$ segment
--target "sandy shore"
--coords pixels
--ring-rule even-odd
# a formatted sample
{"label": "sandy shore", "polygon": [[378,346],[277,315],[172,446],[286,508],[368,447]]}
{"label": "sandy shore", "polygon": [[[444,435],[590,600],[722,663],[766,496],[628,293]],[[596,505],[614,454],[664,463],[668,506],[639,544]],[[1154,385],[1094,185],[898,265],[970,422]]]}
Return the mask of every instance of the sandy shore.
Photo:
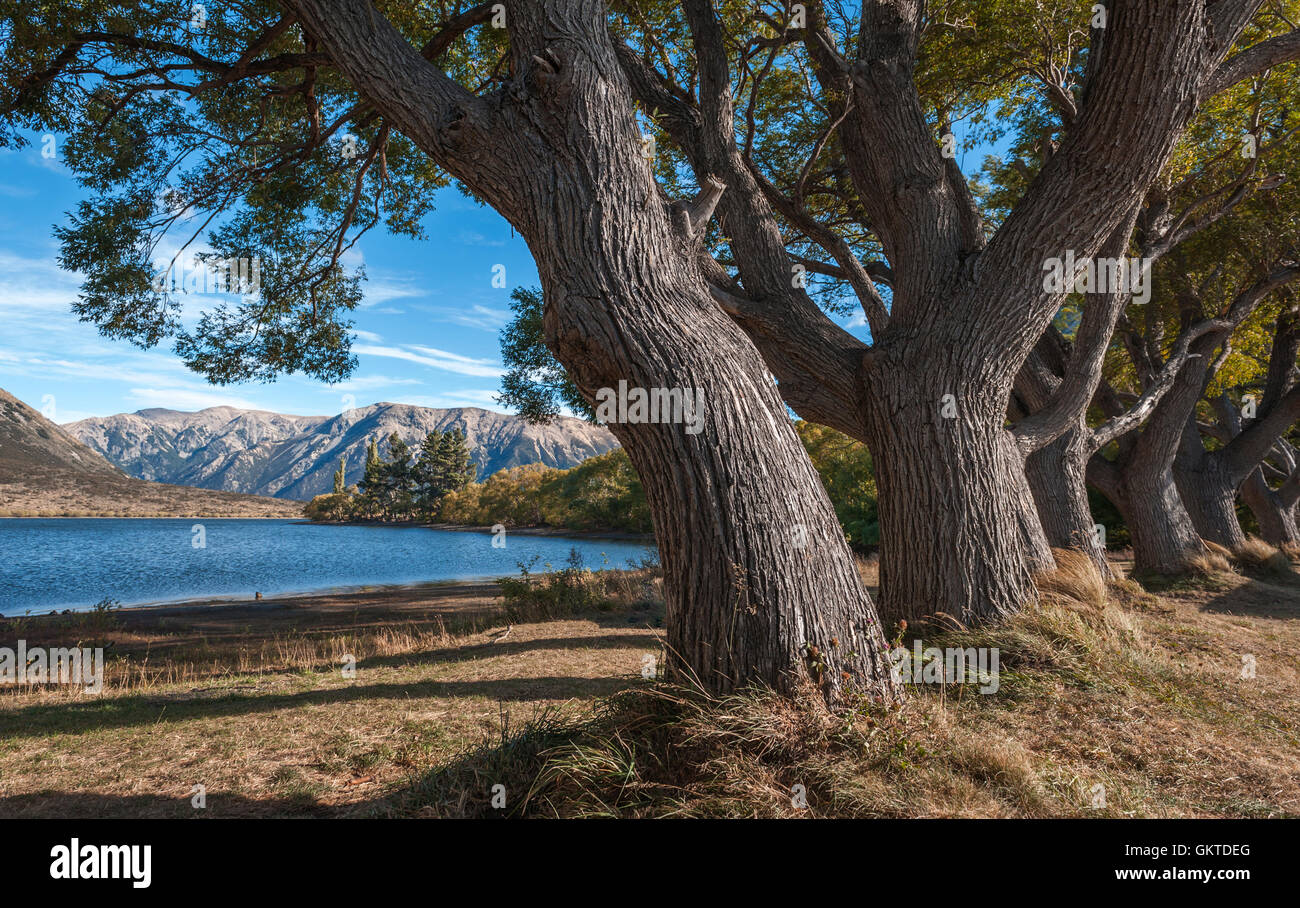
{"label": "sandy shore", "polygon": [[491,580],[455,581],[408,586],[367,587],[358,589],[272,596],[260,600],[198,599],[166,604],[125,607],[115,612],[123,629],[138,632],[180,625],[197,634],[219,636],[275,633],[301,627],[319,631],[357,629],[414,621],[423,622],[441,617],[467,618],[496,612],[500,605],[498,584]]}

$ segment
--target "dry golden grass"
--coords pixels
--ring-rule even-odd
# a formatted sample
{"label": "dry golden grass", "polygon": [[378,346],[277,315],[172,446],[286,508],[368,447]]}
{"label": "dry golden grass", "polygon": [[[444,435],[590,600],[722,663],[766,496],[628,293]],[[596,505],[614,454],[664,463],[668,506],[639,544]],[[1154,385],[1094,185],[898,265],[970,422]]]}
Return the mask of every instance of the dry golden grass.
{"label": "dry golden grass", "polygon": [[1205,541],[1206,553],[1196,557],[1190,561],[1189,566],[1194,574],[1209,576],[1232,572],[1232,552],[1227,548],[1216,543]]}
{"label": "dry golden grass", "polygon": [[[506,785],[507,813],[536,816],[1297,816],[1300,809],[1300,584],[1289,576],[1227,574],[1215,588],[1177,588],[1158,596],[1125,579],[1101,586],[1090,566],[1066,557],[1043,583],[1042,603],[993,628],[924,631],[925,646],[999,647],[1000,689],[981,696],[978,684],[912,685],[903,708],[835,714],[760,692],[718,700],[641,678],[646,658],[662,659],[657,609],[622,608],[507,627],[500,604],[481,591],[331,600],[269,611],[260,625],[239,607],[121,617],[119,625],[83,627],[83,640],[99,636],[118,653],[108,690],[97,699],[59,690],[17,690],[0,697],[0,816],[193,816],[192,786],[203,784],[210,816],[492,815],[491,786]],[[356,677],[343,677],[337,659],[358,656]],[[1091,806],[1096,785],[1104,786],[1105,806]],[[23,626],[29,641],[41,631],[35,622]]]}
{"label": "dry golden grass", "polygon": [[1246,570],[1263,571],[1277,575],[1286,575],[1292,572],[1291,560],[1286,553],[1255,536],[1249,536],[1246,542],[1231,552],[1232,562]]}
{"label": "dry golden grass", "polygon": [[[810,698],[800,706],[762,692],[716,700],[671,686],[638,687],[599,703],[593,717],[562,721],[550,716],[434,769],[387,807],[391,813],[454,816],[493,814],[486,794],[493,780],[522,793],[507,811],[530,816],[990,817],[1009,816],[1300,816],[1300,673],[1291,654],[1300,642],[1300,588],[1270,585],[1237,576],[1228,592],[1193,591],[1158,598],[1127,579],[1100,585],[1094,567],[1068,557],[1044,583],[1043,602],[995,628],[927,634],[926,646],[997,646],[1001,652],[1001,688],[996,696],[980,696],[975,684],[914,688],[903,708],[885,713],[865,706],[852,716],[827,714]],[[1254,660],[1255,676],[1243,677],[1247,656]]]}

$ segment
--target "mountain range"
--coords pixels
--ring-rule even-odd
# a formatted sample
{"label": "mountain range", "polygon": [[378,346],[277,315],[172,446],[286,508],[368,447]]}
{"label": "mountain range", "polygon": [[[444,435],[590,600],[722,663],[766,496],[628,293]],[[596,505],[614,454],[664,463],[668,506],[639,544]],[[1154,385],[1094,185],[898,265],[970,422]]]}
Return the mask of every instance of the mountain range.
{"label": "mountain range", "polygon": [[31,407],[0,389],[0,516],[259,517],[301,517],[301,504],[272,498],[154,483],[130,477]]}
{"label": "mountain range", "polygon": [[463,430],[480,480],[501,469],[537,462],[563,469],[617,446],[608,430],[574,418],[559,418],[547,425],[531,425],[519,417],[476,408],[434,409],[405,404],[381,403],[348,410],[336,416],[300,416],[224,407],[188,412],[157,408],[73,422],[64,427],[67,432],[136,479],[300,500],[331,491],[340,456],[347,456],[346,482],[353,485],[362,477],[368,438],[387,439],[394,431],[414,450],[430,430]]}

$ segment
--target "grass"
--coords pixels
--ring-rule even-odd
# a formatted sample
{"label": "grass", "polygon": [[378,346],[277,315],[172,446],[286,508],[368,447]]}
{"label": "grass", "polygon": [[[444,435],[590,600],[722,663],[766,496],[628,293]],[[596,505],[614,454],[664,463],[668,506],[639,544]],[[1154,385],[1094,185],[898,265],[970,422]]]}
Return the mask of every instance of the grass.
{"label": "grass", "polygon": [[[197,614],[108,612],[110,624],[77,631],[110,644],[110,681],[98,699],[59,689],[10,689],[0,696],[0,816],[192,816],[191,791],[205,785],[208,816],[751,816],[790,817],[1033,816],[1297,816],[1300,810],[1300,587],[1291,574],[1224,573],[1222,585],[1150,592],[1127,579],[1103,584],[1087,563],[1062,558],[1058,574],[1042,579],[1042,603],[991,629],[911,628],[928,646],[999,647],[1001,672],[998,693],[981,696],[977,684],[915,685],[899,710],[859,707],[837,715],[757,690],[722,699],[640,677],[645,655],[661,658],[660,605],[645,598],[656,582],[647,575],[539,578],[512,601],[486,592],[460,591],[450,600],[419,592],[361,607],[354,601],[300,604],[259,625],[237,610]],[[25,619],[29,643],[42,633],[41,623],[69,619]],[[556,585],[602,586],[579,594],[548,591]],[[344,677],[338,659],[356,656],[356,676]],[[67,640],[70,623],[45,632]],[[506,806],[491,803],[497,785]]]}

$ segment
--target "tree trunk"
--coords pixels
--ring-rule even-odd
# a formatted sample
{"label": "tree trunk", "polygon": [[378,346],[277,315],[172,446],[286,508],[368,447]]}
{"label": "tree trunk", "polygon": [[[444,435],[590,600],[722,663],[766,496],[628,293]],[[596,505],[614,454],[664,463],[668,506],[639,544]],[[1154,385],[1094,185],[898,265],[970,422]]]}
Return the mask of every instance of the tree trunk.
{"label": "tree trunk", "polygon": [[1078,434],[1073,429],[1052,443],[1031,454],[1026,461],[1026,472],[1043,529],[1050,545],[1056,548],[1076,549],[1085,552],[1106,579],[1114,576],[1090,509],[1085,480],[1088,453],[1080,446]]}
{"label": "tree trunk", "polygon": [[[562,126],[568,166],[540,165],[531,208],[519,225],[538,263],[544,294],[547,339],[583,394],[593,401],[601,388],[698,389],[702,425],[612,422],[610,428],[623,444],[646,489],[665,574],[669,674],[721,695],[757,683],[790,694],[809,679],[831,704],[856,691],[890,702],[897,696],[884,656],[885,639],[821,482],[795,433],[778,392],[755,347],[715,303],[697,267],[690,221],[672,220],[656,195],[650,162],[643,157],[633,106],[607,40],[576,49],[549,47],[564,75]],[[604,34],[602,19],[591,23]]]}
{"label": "tree trunk", "polygon": [[1122,481],[1122,496],[1116,503],[1124,515],[1133,543],[1135,573],[1172,575],[1184,573],[1191,569],[1193,560],[1205,553],[1205,547],[1194,527],[1178,491],[1171,467],[1167,464],[1138,463],[1125,469]]}
{"label": "tree trunk", "polygon": [[810,680],[832,705],[856,691],[892,703],[899,694],[886,665],[884,637],[823,488],[800,443],[756,349],[715,303],[698,269],[699,242],[717,193],[670,212],[654,180],[653,161],[646,158],[632,99],[610,41],[604,5],[594,0],[551,0],[510,5],[511,81],[489,101],[470,96],[435,70],[369,4],[354,0],[291,0],[305,26],[337,61],[365,98],[519,230],[536,259],[544,291],[546,340],[589,401],[602,389],[680,390],[702,394],[698,410],[653,422],[630,409],[609,425],[639,472],[652,513],[665,574],[669,675],[693,680],[715,694],[761,684],[789,694]]}
{"label": "tree trunk", "polygon": [[914,353],[876,364],[865,384],[870,401],[868,433],[877,477],[881,531],[880,610],[885,621],[913,621],[942,611],[967,625],[1011,615],[1036,599],[1033,574],[1052,565],[1051,554],[1037,516],[1020,455],[998,412],[1005,412],[1005,399],[997,389],[962,379],[955,369],[934,368],[915,374],[906,362],[943,363],[941,358]]}
{"label": "tree trunk", "polygon": [[1287,546],[1300,547],[1300,529],[1297,525],[1294,509],[1288,509],[1277,492],[1269,487],[1261,469],[1256,467],[1241,488],[1242,499],[1251,510],[1260,526],[1260,535],[1266,542],[1277,547]]}
{"label": "tree trunk", "polygon": [[[690,435],[682,425],[611,423],[610,428],[626,448],[647,492],[664,569],[669,675],[721,695],[758,682],[792,694],[803,680],[811,680],[832,703],[854,690],[888,701],[896,696],[884,658],[885,638],[824,490],[752,345],[716,310],[706,291],[683,267],[667,260],[618,263],[591,250],[581,260],[601,264],[557,276],[558,261],[573,261],[577,251],[558,241],[556,253],[538,253],[547,300],[546,324],[561,359],[586,395],[625,379],[630,387],[702,389],[703,430]],[[609,244],[646,259],[654,244],[641,240]],[[616,222],[617,198],[603,199],[606,231]]]}
{"label": "tree trunk", "polygon": [[1203,455],[1190,464],[1180,462],[1181,458],[1175,459],[1174,474],[1178,491],[1197,533],[1205,540],[1233,549],[1245,543],[1246,539],[1235,509],[1237,491],[1216,458],[1211,455]]}

